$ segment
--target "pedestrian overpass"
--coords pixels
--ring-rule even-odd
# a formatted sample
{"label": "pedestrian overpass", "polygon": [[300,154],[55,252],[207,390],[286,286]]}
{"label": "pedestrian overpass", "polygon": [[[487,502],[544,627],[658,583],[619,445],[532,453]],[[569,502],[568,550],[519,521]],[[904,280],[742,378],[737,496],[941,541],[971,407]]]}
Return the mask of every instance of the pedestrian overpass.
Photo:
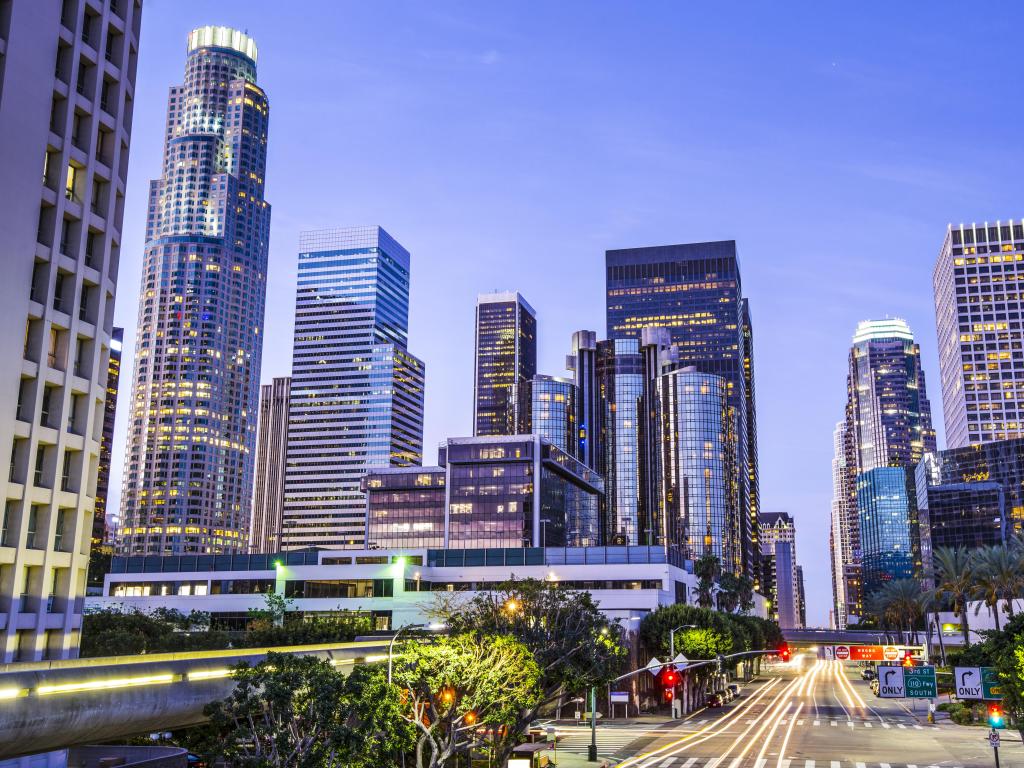
{"label": "pedestrian overpass", "polygon": [[786,642],[795,646],[810,646],[822,644],[889,644],[899,640],[891,634],[876,630],[783,628],[782,635]]}
{"label": "pedestrian overpass", "polygon": [[272,651],[318,656],[343,669],[362,663],[386,660],[389,638],[362,642],[113,657],[20,663],[0,665],[0,759],[185,727],[202,722],[204,705],[227,696],[233,688],[230,668],[243,661],[255,666]]}

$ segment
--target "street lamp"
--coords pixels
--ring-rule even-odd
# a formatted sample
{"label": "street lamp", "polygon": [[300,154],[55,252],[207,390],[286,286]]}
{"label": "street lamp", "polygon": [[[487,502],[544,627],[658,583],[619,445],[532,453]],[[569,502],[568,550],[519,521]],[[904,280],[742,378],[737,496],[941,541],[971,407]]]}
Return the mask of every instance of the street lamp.
{"label": "street lamp", "polygon": [[674,642],[674,638],[675,632],[681,629],[698,628],[697,625],[689,624],[684,624],[670,630],[670,654],[671,658],[670,661],[675,658]]}

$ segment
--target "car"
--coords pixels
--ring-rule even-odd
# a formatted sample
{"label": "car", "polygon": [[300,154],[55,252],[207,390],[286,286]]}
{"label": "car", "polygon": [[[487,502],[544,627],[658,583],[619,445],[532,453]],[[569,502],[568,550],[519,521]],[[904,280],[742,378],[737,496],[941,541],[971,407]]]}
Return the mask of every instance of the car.
{"label": "car", "polygon": [[861,671],[861,679],[868,681],[875,679],[877,675],[874,669],[870,668],[866,668]]}
{"label": "car", "polygon": [[724,703],[722,695],[717,693],[711,693],[707,698],[706,702],[706,706],[710,708],[715,708],[723,706]]}
{"label": "car", "polygon": [[737,698],[741,696],[739,687],[737,683],[732,683],[727,686],[729,691],[733,694],[733,697]]}

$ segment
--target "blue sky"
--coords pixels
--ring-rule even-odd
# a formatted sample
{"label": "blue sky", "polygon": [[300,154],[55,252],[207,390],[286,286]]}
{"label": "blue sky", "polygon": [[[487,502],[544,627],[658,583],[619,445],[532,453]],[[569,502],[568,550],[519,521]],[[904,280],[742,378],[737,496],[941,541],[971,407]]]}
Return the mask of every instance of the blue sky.
{"label": "blue sky", "polygon": [[298,231],[320,227],[381,224],[413,253],[410,350],[427,362],[425,458],[432,463],[441,438],[470,433],[474,301],[478,291],[518,288],[538,311],[540,371],[560,375],[573,329],[604,331],[604,249],[735,238],[754,319],[762,508],[792,512],[798,525],[798,556],[806,570],[809,622],[825,623],[831,603],[828,538],[833,426],[843,411],[847,349],[857,321],[887,315],[906,317],[922,346],[934,418],[943,438],[930,273],[947,224],[1020,217],[1019,182],[1008,170],[1022,167],[1019,44],[1021,9],[1012,3],[986,3],[984,16],[952,3],[432,2],[275,2],[256,0],[145,0],[116,322],[126,327],[126,357],[115,445],[113,510],[117,508],[129,398],[147,185],[160,171],[167,88],[182,80],[186,35],[195,25],[224,24],[248,30],[259,46],[259,79],[271,102],[267,197],[273,207],[263,380],[289,373]]}

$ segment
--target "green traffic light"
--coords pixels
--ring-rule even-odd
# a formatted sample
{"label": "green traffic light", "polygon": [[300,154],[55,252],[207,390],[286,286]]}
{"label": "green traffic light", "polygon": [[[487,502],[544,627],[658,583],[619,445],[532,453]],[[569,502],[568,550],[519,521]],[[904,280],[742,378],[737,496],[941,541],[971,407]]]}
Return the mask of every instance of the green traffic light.
{"label": "green traffic light", "polygon": [[988,718],[989,725],[994,728],[1001,728],[1004,724],[1004,714],[1001,708],[997,706],[989,707]]}

